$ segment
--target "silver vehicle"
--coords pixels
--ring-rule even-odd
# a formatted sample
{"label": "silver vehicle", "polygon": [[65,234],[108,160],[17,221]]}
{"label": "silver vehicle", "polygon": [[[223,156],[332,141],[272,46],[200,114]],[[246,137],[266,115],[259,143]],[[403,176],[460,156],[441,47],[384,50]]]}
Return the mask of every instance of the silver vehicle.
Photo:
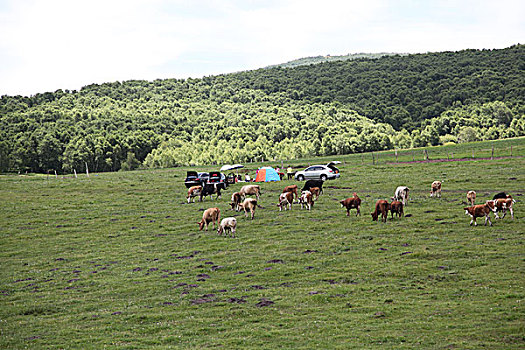
{"label": "silver vehicle", "polygon": [[340,177],[340,173],[338,168],[333,165],[335,164],[339,164],[339,161],[329,162],[327,165],[314,165],[310,166],[304,170],[296,172],[295,179],[299,181],[303,181],[309,179],[318,179],[324,181],[331,179],[335,179]]}

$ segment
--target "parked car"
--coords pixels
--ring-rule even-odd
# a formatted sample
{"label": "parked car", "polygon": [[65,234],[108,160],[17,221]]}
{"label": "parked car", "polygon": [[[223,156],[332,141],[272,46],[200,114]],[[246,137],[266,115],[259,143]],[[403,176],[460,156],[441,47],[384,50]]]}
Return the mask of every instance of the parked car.
{"label": "parked car", "polygon": [[339,169],[334,165],[341,162],[335,161],[329,163],[326,165],[314,165],[310,166],[304,170],[296,172],[295,179],[299,181],[303,181],[307,179],[318,179],[324,181],[331,179],[335,179],[340,177],[340,173]]}
{"label": "parked car", "polygon": [[209,177],[209,173],[205,172],[188,171],[187,174],[185,181],[185,185],[188,189],[189,188],[193,186],[202,185],[202,184],[207,182]]}
{"label": "parked car", "polygon": [[208,184],[220,184],[222,185],[221,188],[226,189],[226,188],[228,184],[226,180],[226,176],[222,173],[218,171],[212,171],[214,172],[210,172],[207,181]]}

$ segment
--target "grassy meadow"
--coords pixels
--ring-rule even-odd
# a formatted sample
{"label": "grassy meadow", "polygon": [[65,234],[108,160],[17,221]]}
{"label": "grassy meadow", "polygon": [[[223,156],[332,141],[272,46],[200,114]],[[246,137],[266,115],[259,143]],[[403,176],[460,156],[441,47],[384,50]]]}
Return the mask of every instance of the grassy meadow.
{"label": "grassy meadow", "polygon": [[[230,194],[242,187],[241,183],[230,186],[220,199],[186,204],[184,180],[187,168],[67,176],[27,175],[0,175],[0,349],[42,348],[115,349],[177,348],[312,349],[386,348],[391,349],[523,349],[525,345],[525,251],[524,246],[525,138],[427,149],[430,157],[446,158],[450,152],[464,161],[422,162],[422,150],[400,152],[398,164],[390,151],[374,155],[349,155],[290,162],[297,167],[340,159],[341,178],[324,184],[324,192],[310,212],[295,204],[292,210],[279,212],[276,201],[283,187],[297,182],[262,183],[262,196],[253,221],[229,209]],[[503,190],[515,197],[515,218],[492,219],[493,226],[470,226],[464,211],[467,190],[476,190],[478,205]],[[377,199],[389,199],[398,185],[409,185],[411,192],[404,218],[373,223],[370,214]],[[199,231],[197,223],[206,207],[220,207],[221,217],[236,216],[238,220],[237,239],[217,235],[215,230]],[[338,202],[356,191],[363,201],[361,217],[348,216]],[[442,198],[429,198],[430,183],[435,180],[444,181]],[[490,158],[492,145],[496,146],[495,159],[470,159],[473,150]],[[252,176],[259,164],[247,164]],[[280,161],[263,165],[281,166]],[[507,157],[511,145],[514,158]],[[195,170],[214,170],[211,166]]]}

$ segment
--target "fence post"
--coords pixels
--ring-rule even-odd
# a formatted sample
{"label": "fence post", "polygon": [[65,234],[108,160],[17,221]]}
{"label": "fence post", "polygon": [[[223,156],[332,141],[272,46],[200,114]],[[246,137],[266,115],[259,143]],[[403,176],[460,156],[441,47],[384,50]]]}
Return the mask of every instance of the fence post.
{"label": "fence post", "polygon": [[395,150],[396,164],[398,161],[398,153],[396,148]]}
{"label": "fence post", "polygon": [[510,147],[510,156],[512,157],[513,156],[512,151],[512,144]]}
{"label": "fence post", "polygon": [[492,144],[491,155],[491,160],[493,160],[494,156],[494,147]]}
{"label": "fence post", "polygon": [[474,150],[472,150],[472,158],[474,158]]}
{"label": "fence post", "polygon": [[375,165],[375,159],[374,154],[372,151],[373,165]]}

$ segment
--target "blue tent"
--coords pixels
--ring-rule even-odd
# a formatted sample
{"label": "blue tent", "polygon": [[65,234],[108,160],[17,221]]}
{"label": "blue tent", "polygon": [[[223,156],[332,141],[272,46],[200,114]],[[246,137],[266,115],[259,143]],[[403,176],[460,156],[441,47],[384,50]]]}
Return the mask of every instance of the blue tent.
{"label": "blue tent", "polygon": [[263,182],[280,181],[280,178],[276,170],[270,167],[263,167],[258,170],[258,172],[255,181],[258,182]]}

